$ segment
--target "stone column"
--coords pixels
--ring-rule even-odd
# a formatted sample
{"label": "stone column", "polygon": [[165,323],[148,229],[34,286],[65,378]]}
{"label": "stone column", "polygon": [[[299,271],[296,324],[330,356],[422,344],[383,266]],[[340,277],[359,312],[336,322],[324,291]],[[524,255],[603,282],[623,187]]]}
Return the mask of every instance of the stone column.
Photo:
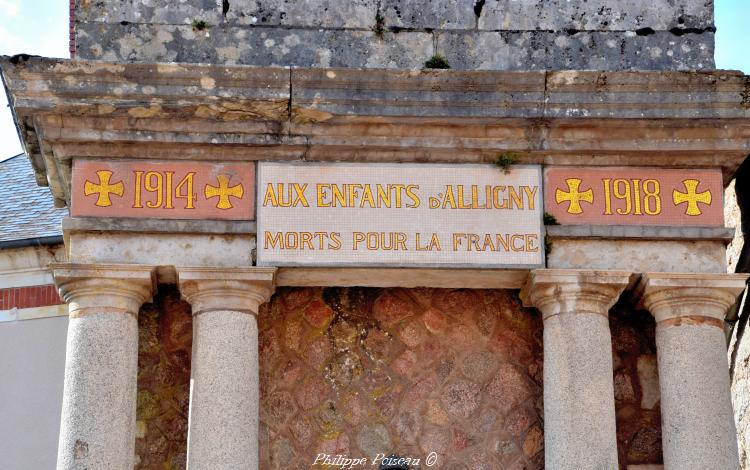
{"label": "stone column", "polygon": [[660,386],[662,423],[662,441],[665,470],[739,469],[737,441],[731,402],[726,342],[724,332],[724,315],[745,287],[746,274],[682,274],[648,273],[643,275],[639,288],[643,304],[655,317],[658,370]]}
{"label": "stone column", "polygon": [[274,291],[273,280],[275,268],[177,268],[182,295],[191,305],[194,318],[188,441],[188,468],[198,470],[211,468],[258,470],[259,381],[257,312],[260,305],[268,300]]}
{"label": "stone column", "polygon": [[611,337],[608,319],[608,312],[630,281],[629,272],[560,270],[550,269],[531,272],[523,297],[543,314],[544,369],[545,468],[565,470],[594,469],[608,470],[618,468]]}
{"label": "stone column", "polygon": [[57,469],[83,469],[106,468],[122,470],[133,468],[134,461],[138,344],[138,328],[137,315],[141,304],[152,297],[155,285],[153,267],[133,265],[100,265],[54,264],[51,268],[61,296],[69,306],[69,323],[67,337],[64,387]]}

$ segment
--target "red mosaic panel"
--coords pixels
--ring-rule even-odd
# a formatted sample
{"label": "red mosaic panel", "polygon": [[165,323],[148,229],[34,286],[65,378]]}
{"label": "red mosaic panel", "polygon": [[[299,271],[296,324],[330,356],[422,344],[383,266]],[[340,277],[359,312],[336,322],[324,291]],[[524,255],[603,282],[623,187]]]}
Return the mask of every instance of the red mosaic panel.
{"label": "red mosaic panel", "polygon": [[545,169],[545,211],[555,217],[558,223],[574,225],[648,225],[671,226],[723,226],[723,193],[722,174],[720,169],[669,169],[645,167],[591,167],[587,168],[567,167],[552,167]]}
{"label": "red mosaic panel", "polygon": [[222,163],[177,161],[173,162],[76,160],[73,169],[71,215],[75,217],[127,217],[173,219],[199,219],[252,220],[254,216],[255,184],[255,167],[253,162]]}

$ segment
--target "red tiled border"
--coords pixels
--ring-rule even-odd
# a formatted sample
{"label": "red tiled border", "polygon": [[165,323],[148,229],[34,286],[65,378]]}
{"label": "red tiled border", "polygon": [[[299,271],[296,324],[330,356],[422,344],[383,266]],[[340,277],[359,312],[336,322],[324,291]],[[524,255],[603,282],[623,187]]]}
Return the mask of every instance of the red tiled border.
{"label": "red tiled border", "polygon": [[63,303],[59,296],[57,289],[54,285],[43,285],[39,286],[31,286],[0,289],[0,310],[8,310],[14,308],[29,308],[59,305]]}

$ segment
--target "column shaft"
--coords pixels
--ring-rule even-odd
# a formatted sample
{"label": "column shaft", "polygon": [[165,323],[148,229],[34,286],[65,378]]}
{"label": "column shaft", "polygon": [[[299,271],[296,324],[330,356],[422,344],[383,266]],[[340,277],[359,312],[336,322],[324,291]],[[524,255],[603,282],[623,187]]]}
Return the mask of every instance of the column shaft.
{"label": "column shaft", "polygon": [[731,469],[739,468],[736,430],[734,425],[724,330],[714,325],[698,325],[670,326],[658,325],[656,331],[657,356],[661,399],[662,427],[662,441],[665,469],[683,470],[712,468]]}
{"label": "column shaft", "polygon": [[618,469],[611,343],[611,336],[607,318],[602,315],[588,314],[566,314],[552,316],[544,321],[544,387],[545,453],[549,468],[572,469]]}
{"label": "column shaft", "polygon": [[545,467],[564,470],[593,469],[609,470],[618,468],[611,337],[607,313],[629,282],[629,272],[592,272],[565,270],[539,270],[532,273],[523,295],[542,312],[544,320],[544,405],[545,427]]}
{"label": "column shaft", "polygon": [[152,294],[154,282],[151,267],[127,266],[107,266],[55,265],[53,271],[62,296],[69,304],[70,314],[67,341],[64,388],[57,469],[91,469],[95,468],[132,469],[134,457],[138,343],[137,313],[140,306]]}
{"label": "column shaft", "polygon": [[746,275],[708,274],[678,274],[650,273],[644,275],[639,287],[644,305],[654,316],[657,322],[656,333],[657,356],[661,399],[663,456],[666,470],[700,470],[708,468],[739,469],[736,429],[734,425],[724,330],[724,316],[744,286]]}
{"label": "column shaft", "polygon": [[258,337],[256,318],[251,314],[228,310],[219,310],[202,313],[194,317],[194,339],[192,361],[189,430],[189,465],[191,469],[217,468],[226,469],[258,469],[258,418],[259,414]]}
{"label": "column shaft", "polygon": [[225,270],[201,268],[179,268],[178,273],[182,296],[191,304],[194,316],[189,427],[188,436],[188,468],[196,470],[215,468],[226,470],[258,470],[259,388],[258,331],[256,316],[260,304],[268,300],[273,292],[274,268],[229,268]]}

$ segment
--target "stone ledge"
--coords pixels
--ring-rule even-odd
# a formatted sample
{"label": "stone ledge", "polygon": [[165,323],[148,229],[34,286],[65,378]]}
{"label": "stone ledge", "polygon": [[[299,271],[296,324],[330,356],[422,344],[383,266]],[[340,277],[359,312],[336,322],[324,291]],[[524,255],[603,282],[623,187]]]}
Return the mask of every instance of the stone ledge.
{"label": "stone ledge", "polygon": [[224,234],[256,234],[256,221],[229,221],[207,220],[178,220],[156,219],[114,218],[76,218],[68,217],[63,219],[62,226],[64,232],[76,231],[129,232],[148,232],[152,233],[160,232],[197,233]]}
{"label": "stone ledge", "polygon": [[582,239],[630,239],[653,240],[703,240],[722,241],[728,244],[734,237],[736,228],[728,227],[690,227],[668,226],[620,226],[598,225],[554,225],[546,227],[547,236],[551,238]]}

